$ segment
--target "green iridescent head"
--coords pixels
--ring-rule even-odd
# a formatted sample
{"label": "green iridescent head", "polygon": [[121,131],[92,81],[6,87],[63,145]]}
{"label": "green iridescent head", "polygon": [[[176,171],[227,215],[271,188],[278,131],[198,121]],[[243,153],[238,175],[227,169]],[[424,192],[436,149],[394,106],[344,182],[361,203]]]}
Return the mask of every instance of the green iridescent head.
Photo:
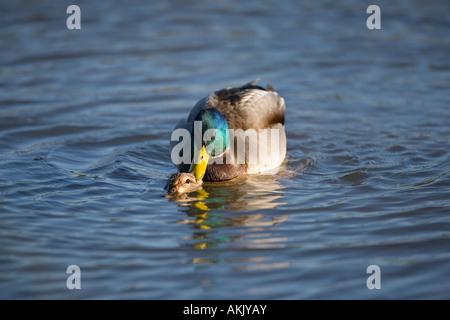
{"label": "green iridescent head", "polygon": [[227,148],[230,142],[230,140],[227,121],[217,108],[208,108],[201,111],[196,117],[195,121],[202,121],[202,131],[203,143],[206,147],[206,151],[211,157],[217,156],[226,151]]}
{"label": "green iridescent head", "polygon": [[[191,140],[192,144],[193,158],[189,172],[193,173],[195,175],[196,181],[202,180],[205,175],[210,155],[212,157],[218,156],[224,152],[225,152],[230,142],[227,121],[219,111],[215,108],[208,108],[201,111],[195,119],[193,125],[194,139]],[[196,133],[196,127],[199,123],[201,125],[201,137],[195,137],[195,135],[200,133],[200,132]]]}

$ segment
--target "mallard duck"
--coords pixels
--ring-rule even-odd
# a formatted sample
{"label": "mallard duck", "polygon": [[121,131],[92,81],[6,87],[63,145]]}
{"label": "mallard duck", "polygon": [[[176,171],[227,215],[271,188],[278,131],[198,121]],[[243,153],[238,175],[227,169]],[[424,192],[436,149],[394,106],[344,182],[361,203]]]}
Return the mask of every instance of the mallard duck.
{"label": "mallard duck", "polygon": [[[187,117],[179,122],[175,128],[171,138],[172,160],[178,167],[179,173],[172,175],[166,187],[170,194],[191,192],[201,188],[204,181],[220,181],[229,180],[242,175],[272,172],[278,168],[286,156],[286,138],[284,125],[285,113],[285,102],[270,84],[266,89],[255,84],[259,79],[238,88],[227,88],[216,91],[197,102]],[[179,141],[180,135],[184,140]],[[179,134],[174,136],[175,131]]]}

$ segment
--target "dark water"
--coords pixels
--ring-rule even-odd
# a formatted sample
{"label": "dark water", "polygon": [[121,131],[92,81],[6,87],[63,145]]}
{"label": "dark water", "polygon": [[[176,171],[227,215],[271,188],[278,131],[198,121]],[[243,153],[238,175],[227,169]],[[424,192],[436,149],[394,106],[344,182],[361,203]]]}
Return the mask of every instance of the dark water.
{"label": "dark water", "polygon": [[[0,14],[0,298],[15,299],[79,298],[122,299],[449,299],[450,164],[450,6],[448,1],[377,1],[381,9],[381,30],[366,29],[368,1],[178,1],[57,1],[1,1]],[[176,171],[170,160],[169,140],[171,131],[180,117],[185,116],[196,101],[214,90],[233,85],[240,85],[259,77],[263,86],[270,82],[286,100],[288,156],[280,173],[274,176],[248,176],[230,182],[205,185],[205,192],[179,203],[163,198],[163,187],[170,174]],[[81,7],[81,30],[66,29],[66,8],[73,3]],[[66,285],[68,265],[78,265],[81,270],[81,290],[68,290]],[[377,264],[381,271],[381,289],[368,290],[366,268]]]}

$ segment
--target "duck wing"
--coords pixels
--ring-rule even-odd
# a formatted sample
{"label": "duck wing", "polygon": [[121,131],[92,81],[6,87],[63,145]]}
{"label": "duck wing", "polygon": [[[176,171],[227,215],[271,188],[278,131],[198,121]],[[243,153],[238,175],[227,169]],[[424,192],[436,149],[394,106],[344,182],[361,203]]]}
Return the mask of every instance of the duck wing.
{"label": "duck wing", "polygon": [[285,105],[284,99],[278,95],[271,85],[268,85],[267,89],[254,85],[257,80],[238,88],[228,88],[216,91],[209,96],[199,101],[190,114],[188,120],[193,121],[198,113],[204,108],[215,107],[220,111],[227,121],[229,129],[241,129],[246,130],[251,128],[256,130],[267,128],[279,123],[284,125]]}

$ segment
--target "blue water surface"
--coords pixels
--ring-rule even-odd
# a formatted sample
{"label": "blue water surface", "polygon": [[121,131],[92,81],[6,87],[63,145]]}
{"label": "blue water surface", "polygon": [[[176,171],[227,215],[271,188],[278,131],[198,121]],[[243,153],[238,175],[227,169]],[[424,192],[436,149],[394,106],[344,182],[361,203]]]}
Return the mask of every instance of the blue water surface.
{"label": "blue water surface", "polygon": [[[0,3],[0,201],[0,299],[449,299],[450,173],[450,36],[449,1],[377,1],[381,11],[381,29],[369,30],[366,25],[368,1],[96,1],[75,1],[81,10],[81,29],[68,30],[66,26],[68,1],[4,1]],[[176,171],[170,157],[169,139],[172,129],[199,99],[218,89],[244,84],[261,77],[260,85],[272,84],[286,102],[287,159],[277,175],[243,177],[227,182],[205,184],[204,191],[180,202],[165,198],[163,188],[169,176]],[[70,290],[66,285],[69,265],[80,266],[82,288]],[[381,289],[368,289],[369,265],[380,266]]]}

